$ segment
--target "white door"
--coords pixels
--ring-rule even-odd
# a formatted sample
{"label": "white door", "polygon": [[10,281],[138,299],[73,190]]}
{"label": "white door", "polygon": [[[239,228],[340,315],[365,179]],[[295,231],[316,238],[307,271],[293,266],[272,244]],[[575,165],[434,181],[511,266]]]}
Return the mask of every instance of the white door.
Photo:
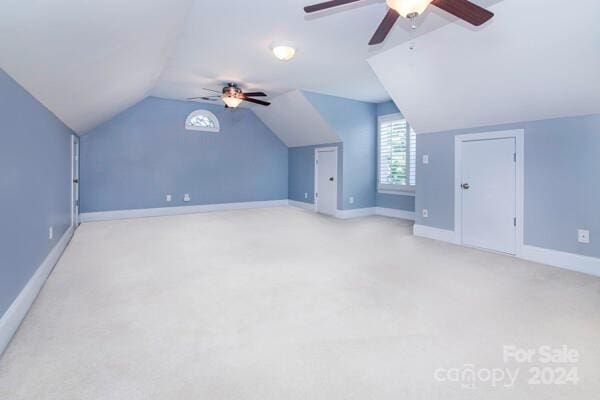
{"label": "white door", "polygon": [[316,211],[320,213],[331,215],[335,215],[337,210],[337,148],[316,149],[315,174],[315,197]]}
{"label": "white door", "polygon": [[462,202],[462,243],[466,245],[511,254],[516,254],[517,231],[516,226],[516,142],[515,138],[504,138],[500,139],[464,141],[461,148],[462,160],[461,198]]}
{"label": "white door", "polygon": [[72,208],[71,206],[72,216],[71,220],[73,228],[79,225],[78,215],[79,217],[79,139],[73,136],[72,145]]}

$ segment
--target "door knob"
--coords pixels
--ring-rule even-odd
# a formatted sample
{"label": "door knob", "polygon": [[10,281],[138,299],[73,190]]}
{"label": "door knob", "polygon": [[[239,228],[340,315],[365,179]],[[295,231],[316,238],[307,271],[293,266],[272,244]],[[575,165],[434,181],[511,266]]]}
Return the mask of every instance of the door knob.
{"label": "door knob", "polygon": [[333,179],[335,178],[331,177],[328,179],[332,182],[335,180]]}
{"label": "door knob", "polygon": [[470,186],[469,183],[464,183],[461,185],[462,189],[467,190],[471,187]]}

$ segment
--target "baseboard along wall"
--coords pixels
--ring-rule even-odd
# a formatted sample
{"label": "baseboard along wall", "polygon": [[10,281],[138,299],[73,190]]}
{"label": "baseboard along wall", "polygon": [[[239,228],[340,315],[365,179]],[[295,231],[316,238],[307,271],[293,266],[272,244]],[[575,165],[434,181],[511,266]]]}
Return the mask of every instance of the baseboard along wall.
{"label": "baseboard along wall", "polygon": [[4,352],[34,302],[47,279],[60,258],[63,252],[69,243],[74,233],[74,228],[70,227],[63,235],[41,264],[17,297],[5,313],[0,319],[0,355]]}
{"label": "baseboard along wall", "polygon": [[85,213],[80,214],[80,221],[85,222],[106,221],[113,220],[139,218],[176,215],[181,215],[207,212],[233,210],[262,208],[288,206],[288,199],[279,200],[248,202],[231,203],[200,205],[157,208],[143,209],[125,210]]}
{"label": "baseboard along wall", "polygon": [[[591,257],[528,245],[523,245],[517,258],[542,264],[596,276],[600,276],[600,258]],[[459,245],[461,245],[454,231],[441,229],[422,225],[414,225],[413,230],[414,235],[427,238]]]}

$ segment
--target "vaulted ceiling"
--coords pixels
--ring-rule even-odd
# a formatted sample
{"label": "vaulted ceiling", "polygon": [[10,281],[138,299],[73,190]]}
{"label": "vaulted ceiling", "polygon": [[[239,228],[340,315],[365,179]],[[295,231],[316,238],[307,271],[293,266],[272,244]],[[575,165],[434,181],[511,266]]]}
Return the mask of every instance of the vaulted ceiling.
{"label": "vaulted ceiling", "polygon": [[496,17],[480,29],[472,29],[461,23],[447,25],[418,39],[414,51],[404,44],[369,59],[371,66],[396,103],[418,133],[423,133],[470,127],[476,127],[560,117],[600,113],[600,24],[598,20],[600,4],[597,0],[580,0],[569,2],[562,0],[505,0],[491,7]]}
{"label": "vaulted ceiling", "polygon": [[[385,0],[368,0],[307,17],[301,8],[314,0],[231,0],[223,1],[179,0],[43,0],[3,0],[0,4],[0,66],[77,133],[83,133],[151,94],[160,97],[182,99],[203,94],[202,87],[217,87],[230,80],[267,91],[274,96],[297,88],[366,101],[382,101],[390,98],[365,60],[369,57],[408,39],[407,23],[397,25],[384,45],[369,48],[366,44],[386,12]],[[292,40],[298,48],[297,56],[291,63],[278,62],[269,51],[269,43],[276,40]],[[440,10],[426,15],[419,33],[423,34],[454,20]]]}
{"label": "vaulted ceiling", "polygon": [[158,80],[192,4],[192,0],[88,0],[3,0],[0,4],[0,66],[34,96],[76,132],[85,132],[146,97]]}
{"label": "vaulted ceiling", "polygon": [[[3,0],[0,4],[0,66],[77,133],[83,133],[150,95],[178,99],[201,95],[203,87],[217,88],[226,81],[242,82],[244,88],[263,89],[275,97],[298,89],[376,103],[392,98],[418,131],[424,132],[531,119],[600,112],[597,72],[600,68],[600,26],[594,18],[600,11],[597,0],[580,0],[566,11],[564,0],[473,0],[497,13],[495,20],[475,30],[432,6],[420,19],[415,51],[408,50],[409,28],[404,19],[395,26],[384,45],[369,47],[367,43],[386,11],[385,0],[367,0],[307,17],[301,7],[320,0],[151,0]],[[269,44],[277,40],[293,41],[299,51],[292,62],[278,62],[269,51]],[[263,115],[263,119],[282,126],[281,119]],[[278,112],[276,106],[256,113]]]}

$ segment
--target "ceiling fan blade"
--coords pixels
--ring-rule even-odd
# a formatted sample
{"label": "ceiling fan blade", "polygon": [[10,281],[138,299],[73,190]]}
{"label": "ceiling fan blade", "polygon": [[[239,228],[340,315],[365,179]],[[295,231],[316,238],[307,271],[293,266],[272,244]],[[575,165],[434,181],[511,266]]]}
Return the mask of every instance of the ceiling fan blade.
{"label": "ceiling fan blade", "polygon": [[198,100],[203,99],[201,100],[215,101],[222,96],[202,96],[200,97],[195,97],[187,98],[187,100]]}
{"label": "ceiling fan blade", "polygon": [[304,7],[304,11],[307,13],[311,13],[319,11],[352,3],[357,2],[362,0],[333,0]]}
{"label": "ceiling fan blade", "polygon": [[370,41],[368,45],[374,45],[382,43],[385,39],[391,30],[395,23],[399,17],[398,12],[390,8],[376,31]]}
{"label": "ceiling fan blade", "polygon": [[243,97],[243,100],[248,102],[257,104],[265,106],[269,106],[271,103],[260,100],[250,98],[246,97]]}
{"label": "ceiling fan blade", "polygon": [[203,88],[203,90],[209,91],[217,93],[222,93],[222,91],[219,91],[206,88]]}
{"label": "ceiling fan blade", "polygon": [[250,92],[248,93],[244,93],[245,96],[256,97],[267,97],[268,95],[266,93],[262,92]]}
{"label": "ceiling fan blade", "polygon": [[431,4],[465,21],[475,26],[479,26],[491,19],[494,15],[493,13],[467,0],[434,0]]}

